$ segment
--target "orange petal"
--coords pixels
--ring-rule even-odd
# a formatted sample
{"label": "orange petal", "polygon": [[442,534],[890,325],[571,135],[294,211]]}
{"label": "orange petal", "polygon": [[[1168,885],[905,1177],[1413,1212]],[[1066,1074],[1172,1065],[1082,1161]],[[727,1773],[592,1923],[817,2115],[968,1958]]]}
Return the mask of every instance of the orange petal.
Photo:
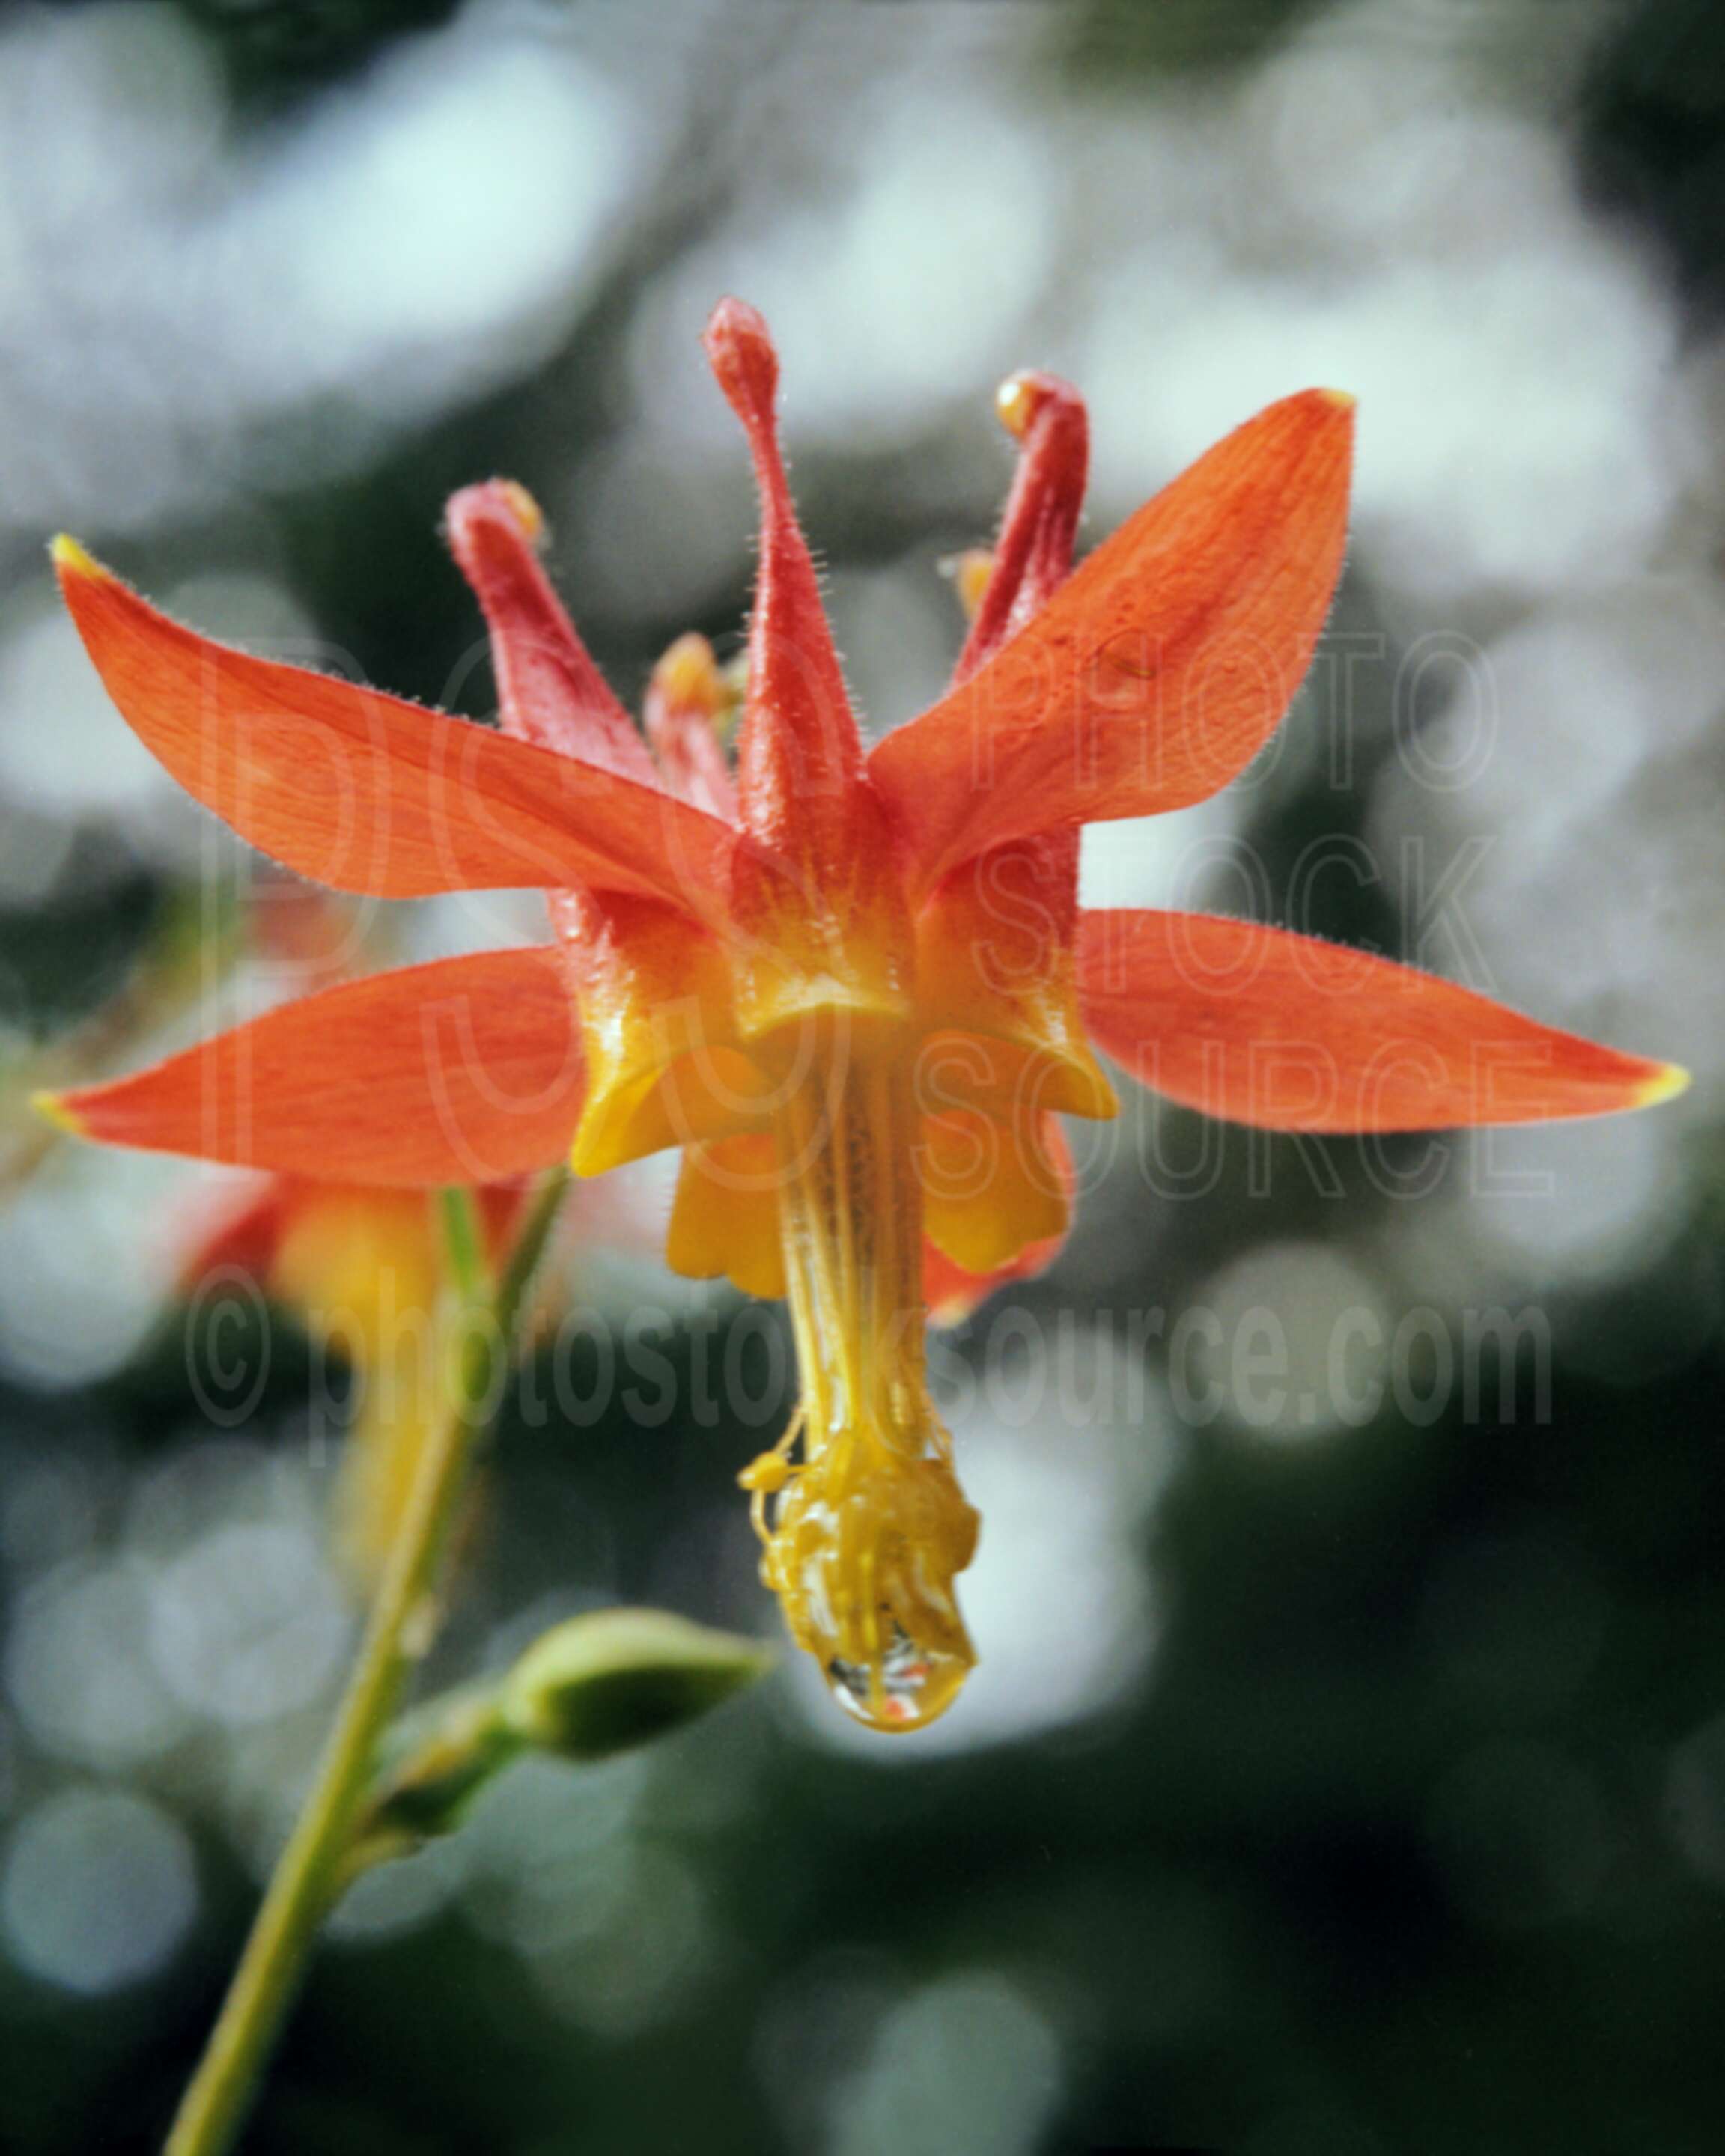
{"label": "orange petal", "polygon": [[1012,1122],[1001,1122],[970,1108],[922,1116],[916,1165],[923,1194],[925,1238],[969,1273],[987,1276],[1011,1265],[1029,1245],[1064,1237],[1070,1214],[1072,1172],[1062,1132],[1053,1115],[1029,1114]]}
{"label": "orange petal", "polygon": [[775,408],[779,366],[768,326],[757,310],[729,297],[713,311],[703,340],[715,377],[747,434],[760,498],[762,521],[759,567],[749,646],[748,680],[738,750],[738,789],[744,827],[795,860],[816,865],[845,850],[854,798],[864,786],[861,747],[809,549],[793,506],[779,445]]}
{"label": "orange petal", "polygon": [[953,680],[962,685],[1040,611],[1069,574],[1088,469],[1088,418],[1083,399],[1071,385],[1053,375],[1032,372],[1018,374],[1002,385],[996,403],[1003,424],[1024,445],[988,573]]}
{"label": "orange petal", "polygon": [[911,846],[923,887],[991,843],[1060,824],[1145,814],[1186,805],[1213,794],[1248,762],[1275,729],[1307,670],[1342,566],[1353,429],[1351,399],[1312,390],[1276,403],[1209,452],[1098,548],[1032,621],[969,680],[875,749],[869,768]]}
{"label": "orange petal", "polygon": [[276,1299],[297,1310],[314,1333],[339,1345],[345,1357],[358,1363],[382,1367],[403,1353],[409,1361],[426,1349],[425,1324],[436,1310],[444,1270],[441,1232],[431,1199],[424,1189],[284,1178],[284,1222],[267,1285]]}
{"label": "orange petal", "polygon": [[[950,1327],[963,1322],[992,1294],[1005,1285],[1039,1276],[1055,1261],[1067,1238],[1065,1226],[1055,1233],[1028,1243],[1012,1257],[989,1270],[973,1270],[959,1264],[931,1239],[924,1240],[923,1294],[932,1323]],[[1045,1124],[1043,1137],[1049,1165],[1065,1197],[1068,1225],[1076,1178],[1069,1146],[1058,1122],[1050,1116]]]}
{"label": "orange petal", "polygon": [[551,894],[549,910],[578,1007],[588,1086],[572,1161],[577,1173],[588,1178],[658,1150],[709,1139],[758,1119],[772,1087],[737,1045],[729,967],[718,941],[668,906],[628,896],[573,891]]}
{"label": "orange petal", "polygon": [[[273,1295],[312,1313],[336,1310],[363,1321],[372,1311],[381,1286],[392,1312],[430,1305],[441,1265],[439,1232],[424,1188],[329,1181],[267,1172],[247,1177],[241,1189],[227,1188],[203,1208],[177,1278],[183,1292],[216,1272],[240,1272]],[[528,1184],[518,1178],[479,1186],[474,1192],[487,1253],[495,1264],[506,1256],[526,1200]]]}
{"label": "orange petal", "polygon": [[1384,1132],[1538,1122],[1646,1106],[1681,1091],[1686,1073],[1539,1024],[1467,989],[1378,957],[1265,926],[1192,914],[1123,911],[1087,913],[1081,921],[1079,971],[1083,1014],[1094,1040],[1148,1087],[1209,1115],[1270,1128],[1323,1132]]}
{"label": "orange petal", "polygon": [[1004,1286],[1040,1276],[1053,1265],[1065,1245],[1065,1233],[1026,1245],[1012,1260],[984,1274],[970,1271],[950,1258],[932,1241],[924,1243],[923,1292],[930,1323],[943,1328],[954,1328],[965,1322],[991,1296]]}
{"label": "orange petal", "polygon": [[922,909],[916,922],[918,1000],[928,1025],[919,1074],[938,1090],[957,1089],[969,1099],[1007,1096],[1017,1103],[1106,1119],[1117,1111],[1113,1092],[1089,1048],[1078,1007],[1075,973],[1078,841],[1075,832],[1056,831],[1004,843],[967,862],[946,878]]}
{"label": "orange petal", "polygon": [[487,624],[504,729],[513,736],[655,788],[660,783],[651,755],[633,721],[605,682],[536,558],[536,543],[543,536],[543,521],[531,496],[515,482],[495,480],[465,488],[452,497],[446,511],[446,532],[457,563],[480,601]]}
{"label": "orange petal", "polygon": [[556,952],[531,947],[444,960],[344,984],[285,1005],[130,1077],[57,1096],[46,1105],[70,1130],[92,1139],[340,1182],[417,1186],[486,1182],[532,1171],[567,1153],[583,1096],[583,1074],[570,998]]}
{"label": "orange petal", "polygon": [[760,559],[737,754],[737,787],[740,820],[768,857],[739,853],[729,907],[742,952],[736,970],[737,1024],[745,1040],[755,1040],[836,1006],[851,1013],[905,1016],[911,960],[900,875],[888,818],[864,770],[860,745],[808,547],[795,518],[780,451],[774,408],[778,365],[766,323],[754,309],[730,298],[716,308],[705,335],[714,373],[749,439],[761,502]]}
{"label": "orange petal", "polygon": [[[1033,1098],[1039,1106],[1106,1117],[1115,1113],[1114,1095],[1089,1050],[1077,1011],[1074,963],[1079,854],[1077,830],[1056,828],[1006,841],[964,860],[933,890],[916,919],[918,991],[926,1010],[938,1016],[925,1053],[936,1063],[962,1064],[980,1050],[973,1092],[1005,1092],[1014,1098],[1018,1112]],[[996,397],[999,418],[1023,447],[989,565],[954,679],[963,684],[1045,607],[1069,575],[1088,466],[1088,416],[1081,395],[1055,375],[1024,372],[1004,382]],[[997,1050],[1004,1044],[1010,1052],[1004,1068]]]}
{"label": "orange petal", "polygon": [[175,778],[251,843],[314,880],[347,891],[398,898],[465,888],[561,886],[580,880],[597,887],[655,893],[692,907],[722,891],[736,839],[722,824],[665,794],[488,729],[301,668],[256,659],[194,634],[154,609],[66,539],[54,548],[64,595],[85,644],[120,711]]}
{"label": "orange petal", "polygon": [[786,1287],[779,1218],[779,1194],[782,1181],[775,1142],[769,1134],[747,1133],[687,1148],[682,1159],[666,1246],[666,1261],[673,1270],[687,1278],[706,1279],[726,1276],[745,1294],[769,1299],[783,1296]]}

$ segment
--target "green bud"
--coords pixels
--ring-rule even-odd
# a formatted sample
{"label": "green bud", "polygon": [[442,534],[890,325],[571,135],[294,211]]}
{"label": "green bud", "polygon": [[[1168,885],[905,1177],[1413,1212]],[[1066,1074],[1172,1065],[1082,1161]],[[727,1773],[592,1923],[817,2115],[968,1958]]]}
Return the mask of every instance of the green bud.
{"label": "green bud", "polygon": [[667,1611],[625,1608],[585,1614],[552,1628],[529,1649],[505,1679],[498,1695],[501,1724],[526,1743],[572,1760],[595,1760],[651,1740],[697,1717],[757,1679],[771,1664],[773,1656],[755,1641],[703,1627]]}
{"label": "green bud", "polygon": [[400,1723],[356,1829],[347,1871],[348,1877],[456,1828],[482,1789],[523,1751],[537,1750],[575,1762],[593,1762],[648,1742],[699,1716],[761,1676],[773,1657],[758,1644],[654,1609],[616,1609],[588,1613],[567,1620],[542,1635],[505,1675],[430,1701]]}

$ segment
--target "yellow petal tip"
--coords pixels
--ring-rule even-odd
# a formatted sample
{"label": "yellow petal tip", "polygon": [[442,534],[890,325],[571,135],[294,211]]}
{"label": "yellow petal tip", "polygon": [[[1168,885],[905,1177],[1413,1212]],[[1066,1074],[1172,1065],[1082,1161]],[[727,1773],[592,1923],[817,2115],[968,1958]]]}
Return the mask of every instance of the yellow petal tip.
{"label": "yellow petal tip", "polygon": [[1340,413],[1351,415],[1357,408],[1358,400],[1353,393],[1333,388],[1321,388],[1312,393],[1316,398],[1329,406]]}
{"label": "yellow petal tip", "polygon": [[55,536],[50,543],[49,552],[56,567],[64,574],[100,579],[107,574],[103,568],[74,538],[64,532]]}
{"label": "yellow petal tip", "polygon": [[1685,1067],[1674,1064],[1666,1064],[1659,1067],[1655,1075],[1645,1081],[1638,1091],[1635,1104],[1638,1107],[1653,1106],[1684,1093],[1692,1082],[1692,1074]]}
{"label": "yellow petal tip", "polygon": [[68,1135],[80,1137],[87,1135],[86,1127],[76,1111],[69,1106],[66,1096],[45,1090],[33,1092],[29,1097],[29,1104],[33,1110],[59,1130]]}

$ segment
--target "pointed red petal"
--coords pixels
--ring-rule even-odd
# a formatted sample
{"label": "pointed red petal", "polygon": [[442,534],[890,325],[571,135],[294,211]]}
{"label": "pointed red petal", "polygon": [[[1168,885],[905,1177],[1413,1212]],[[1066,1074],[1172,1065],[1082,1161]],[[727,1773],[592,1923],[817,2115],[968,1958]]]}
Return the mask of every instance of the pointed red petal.
{"label": "pointed red petal", "polygon": [[715,374],[749,438],[762,504],[761,560],[748,652],[747,682],[737,753],[737,790],[742,829],[762,844],[754,856],[739,852],[729,909],[744,955],[737,965],[736,1009],[740,1033],[754,1040],[837,1001],[852,1010],[905,1015],[910,952],[898,860],[885,810],[870,783],[810,556],[795,516],[780,455],[774,411],[778,365],[765,323],[754,309],[727,298],[710,319],[705,343]]}
{"label": "pointed red petal", "polygon": [[487,624],[505,731],[515,737],[655,788],[659,782],[651,756],[634,723],[603,680],[536,559],[535,548],[543,532],[543,521],[530,495],[514,482],[495,480],[463,489],[450,499],[446,513],[447,534],[456,562],[480,601]]}
{"label": "pointed red petal", "polygon": [[863,784],[860,745],[811,557],[793,506],[778,441],[775,404],[779,366],[767,325],[756,309],[728,297],[713,311],[703,340],[712,371],[747,435],[761,501],[762,526],[758,578],[750,637],[747,692],[738,747],[738,788],[744,827],[792,856],[817,861],[848,841],[854,798]]}
{"label": "pointed red petal", "polygon": [[1324,1132],[1385,1132],[1536,1122],[1648,1106],[1682,1090],[1686,1073],[1543,1025],[1471,991],[1376,956],[1267,927],[1205,916],[1124,911],[1087,913],[1080,924],[1080,975],[1082,1011],[1094,1041],[1151,1089],[1213,1116],[1271,1128]]}
{"label": "pointed red petal", "polygon": [[1352,435],[1352,400],[1313,390],[1274,404],[1208,453],[1099,547],[1034,619],[968,682],[875,749],[869,768],[914,850],[922,887],[991,843],[1059,824],[1146,814],[1189,804],[1211,795],[1248,762],[1275,728],[1307,669],[1343,562]]}
{"label": "pointed red petal", "polygon": [[696,907],[723,890],[735,837],[714,819],[660,793],[482,727],[299,667],[256,659],[184,629],[146,603],[68,540],[55,545],[64,593],[85,644],[120,711],[177,780],[254,844],[316,880],[347,891],[398,898],[465,888],[562,886],[572,882],[648,893]]}
{"label": "pointed red petal", "polygon": [[1028,372],[1010,377],[1002,387],[996,403],[1003,424],[1022,443],[1022,454],[1005,508],[988,577],[953,679],[960,685],[1039,613],[1069,575],[1087,474],[1089,419],[1082,398],[1070,384],[1051,374]]}
{"label": "pointed red petal", "polygon": [[583,1094],[583,1071],[570,998],[557,953],[537,947],[465,956],[352,982],[280,1007],[138,1074],[58,1096],[44,1105],[68,1128],[92,1140],[193,1156],[330,1181],[418,1186],[493,1181],[540,1168],[567,1153]]}

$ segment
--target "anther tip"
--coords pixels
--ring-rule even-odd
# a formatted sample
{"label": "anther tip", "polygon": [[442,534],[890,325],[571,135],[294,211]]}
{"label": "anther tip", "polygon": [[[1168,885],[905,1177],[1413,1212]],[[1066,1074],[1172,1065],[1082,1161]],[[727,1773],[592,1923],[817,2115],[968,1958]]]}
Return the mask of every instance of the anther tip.
{"label": "anther tip", "polygon": [[668,705],[679,711],[694,711],[710,716],[717,713],[726,701],[726,690],[711,642],[699,633],[691,632],[677,639],[661,656],[653,669],[652,686]]}
{"label": "anther tip", "polygon": [[978,548],[967,550],[940,565],[943,572],[951,577],[966,622],[974,622],[994,568],[994,555],[991,550]]}
{"label": "anther tip", "polygon": [[790,1480],[793,1471],[789,1463],[778,1452],[770,1451],[759,1456],[738,1473],[737,1481],[740,1486],[747,1491],[775,1494],[783,1490]]}
{"label": "anther tip", "polygon": [[487,525],[505,526],[511,536],[536,549],[542,545],[547,532],[546,521],[536,501],[523,485],[511,480],[495,479],[465,486],[449,498],[444,516],[447,531],[458,547]]}
{"label": "anther tip", "polygon": [[547,535],[546,519],[537,503],[525,486],[514,480],[502,480],[495,483],[497,495],[528,542],[537,547]]}
{"label": "anther tip", "polygon": [[1004,430],[1021,443],[1026,442],[1033,428],[1049,413],[1056,413],[1064,425],[1083,424],[1084,401],[1073,385],[1060,376],[1035,368],[1016,372],[1000,384],[995,398],[996,413]]}
{"label": "anther tip", "polygon": [[746,302],[728,295],[717,305],[709,320],[702,339],[711,367],[728,401],[742,418],[756,420],[770,416],[778,384],[778,364],[770,331],[762,314]]}
{"label": "anther tip", "polygon": [[1004,430],[1014,438],[1022,441],[1045,399],[1046,391],[1034,372],[1022,371],[1009,377],[1000,384],[995,398],[996,414]]}

